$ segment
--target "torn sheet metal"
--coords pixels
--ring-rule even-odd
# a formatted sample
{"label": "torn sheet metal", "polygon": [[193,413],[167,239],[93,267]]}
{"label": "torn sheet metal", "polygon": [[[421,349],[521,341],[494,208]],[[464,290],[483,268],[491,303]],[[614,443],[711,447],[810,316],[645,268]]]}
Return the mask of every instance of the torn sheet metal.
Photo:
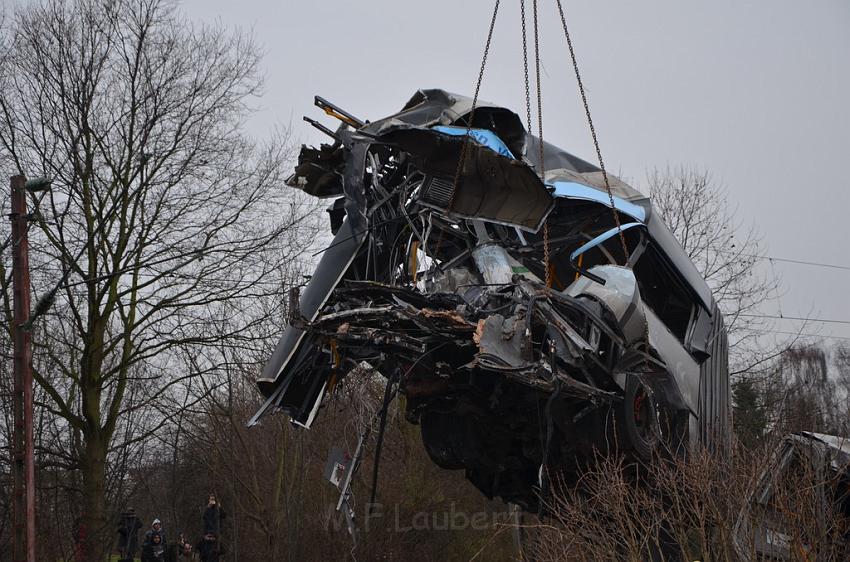
{"label": "torn sheet metal", "polygon": [[[406,126],[401,128],[392,128],[375,137],[375,141],[397,146],[408,154],[418,170],[426,175],[421,186],[420,203],[457,217],[478,219],[500,224],[515,226],[527,231],[536,232],[554,205],[553,197],[539,177],[529,165],[474,140],[470,142],[467,137],[446,134],[444,129],[425,129]],[[464,162],[460,166],[461,155]]]}
{"label": "torn sheet metal", "polygon": [[[569,481],[600,450],[646,459],[659,449],[683,452],[698,446],[721,447],[729,440],[728,377],[724,322],[704,280],[642,194],[615,177],[610,178],[615,208],[624,219],[618,232],[600,169],[554,146],[544,143],[546,170],[540,170],[536,157],[539,144],[513,111],[480,101],[473,113],[471,99],[441,90],[421,90],[396,114],[368,122],[316,98],[342,121],[336,130],[320,126],[333,142],[318,148],[304,147],[289,184],[314,195],[339,197],[330,208],[333,239],[300,299],[300,316],[287,327],[258,384],[267,400],[251,422],[280,409],[299,425],[310,426],[333,382],[356,374],[364,362],[386,377],[398,376],[399,392],[406,396],[405,417],[420,426],[425,450],[440,467],[462,470],[483,493],[535,510],[541,466]],[[548,253],[541,225],[548,224]],[[621,233],[628,248],[623,256]]]}
{"label": "torn sheet metal", "polygon": [[[609,198],[607,193],[596,187],[591,187],[585,184],[579,183],[572,181],[553,181],[548,184],[553,187],[555,196],[571,199],[592,201],[606,205],[609,205]],[[641,223],[645,222],[648,214],[645,208],[637,204],[631,202],[618,196],[613,196],[614,204],[615,208],[622,213]]]}

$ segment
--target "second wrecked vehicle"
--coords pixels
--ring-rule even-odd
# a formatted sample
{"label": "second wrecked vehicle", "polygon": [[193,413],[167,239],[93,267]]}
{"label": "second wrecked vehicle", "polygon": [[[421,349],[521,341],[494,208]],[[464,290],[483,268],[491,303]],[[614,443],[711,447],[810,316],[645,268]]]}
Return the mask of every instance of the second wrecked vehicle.
{"label": "second wrecked vehicle", "polygon": [[850,438],[810,432],[800,432],[785,436],[758,477],[737,519],[732,539],[737,558],[743,562],[758,560],[848,560],[850,556]]}
{"label": "second wrecked vehicle", "polygon": [[433,462],[446,469],[461,469],[482,492],[534,510],[544,474],[556,473],[569,480],[596,451],[618,451],[642,460],[661,447],[680,453],[696,446],[723,447],[729,437],[729,386],[726,336],[722,316],[703,278],[644,195],[585,161],[545,142],[540,163],[540,142],[511,110],[435,89],[418,91],[397,114],[365,123],[317,97],[317,105],[343,122],[336,132],[312,122],[335,140],[318,148],[303,147],[289,184],[315,196],[334,199],[329,209],[333,238],[299,300],[297,318],[287,327],[258,384],[267,399],[252,421],[273,410],[282,410],[295,423],[309,427],[335,383],[368,364],[406,396],[406,419],[420,425],[424,445]]}

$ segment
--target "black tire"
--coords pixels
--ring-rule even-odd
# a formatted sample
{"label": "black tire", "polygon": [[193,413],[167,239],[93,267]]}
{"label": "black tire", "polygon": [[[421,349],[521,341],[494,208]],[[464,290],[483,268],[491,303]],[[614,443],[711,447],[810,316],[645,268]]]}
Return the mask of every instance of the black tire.
{"label": "black tire", "polygon": [[653,390],[636,376],[629,375],[626,382],[621,419],[622,434],[625,440],[625,448],[633,452],[635,456],[643,460],[650,460],[653,454],[658,448],[661,435],[659,426],[660,412]]}

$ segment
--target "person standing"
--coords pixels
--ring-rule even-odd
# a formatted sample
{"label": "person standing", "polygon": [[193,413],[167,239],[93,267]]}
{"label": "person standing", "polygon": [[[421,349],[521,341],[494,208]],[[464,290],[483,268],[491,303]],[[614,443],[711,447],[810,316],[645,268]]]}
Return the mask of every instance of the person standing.
{"label": "person standing", "polygon": [[142,526],[141,521],[135,513],[134,509],[131,507],[121,514],[118,527],[119,541],[118,546],[121,557],[118,562],[132,562],[138,547],[138,532]]}
{"label": "person standing", "polygon": [[217,501],[215,493],[210,493],[208,497],[208,503],[203,514],[203,535],[212,534],[219,538],[221,534],[221,522],[226,516],[226,514]]}
{"label": "person standing", "polygon": [[165,562],[165,546],[163,538],[158,532],[151,535],[150,542],[144,545],[142,552],[142,562]]}
{"label": "person standing", "polygon": [[177,549],[177,561],[180,562],[188,561],[193,559],[193,554],[192,545],[189,541],[185,539],[184,535],[181,533],[178,538]]}
{"label": "person standing", "polygon": [[150,529],[146,532],[145,536],[145,540],[143,546],[148,545],[152,543],[152,537],[156,535],[160,536],[161,541],[160,541],[163,547],[167,544],[165,533],[162,528],[161,521],[157,518],[155,518],[152,523]]}
{"label": "person standing", "polygon": [[220,541],[218,536],[212,533],[206,533],[197,544],[196,549],[200,557],[201,562],[220,562],[221,556],[225,554],[225,550]]}

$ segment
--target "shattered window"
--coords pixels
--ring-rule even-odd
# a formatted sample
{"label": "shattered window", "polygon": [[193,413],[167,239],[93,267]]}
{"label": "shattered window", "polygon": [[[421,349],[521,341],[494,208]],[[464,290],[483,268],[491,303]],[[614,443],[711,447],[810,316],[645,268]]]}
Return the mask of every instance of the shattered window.
{"label": "shattered window", "polygon": [[684,341],[694,309],[694,300],[682,282],[674,275],[666,261],[654,246],[650,245],[634,267],[635,273],[643,300],[665,324],[668,328],[680,341]]}

